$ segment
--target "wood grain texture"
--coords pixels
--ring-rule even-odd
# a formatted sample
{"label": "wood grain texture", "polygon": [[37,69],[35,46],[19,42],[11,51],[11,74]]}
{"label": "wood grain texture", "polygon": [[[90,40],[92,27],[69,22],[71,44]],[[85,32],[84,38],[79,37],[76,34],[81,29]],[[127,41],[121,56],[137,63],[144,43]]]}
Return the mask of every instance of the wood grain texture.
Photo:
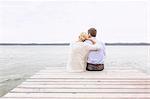
{"label": "wood grain texture", "polygon": [[104,71],[100,71],[92,72],[89,71],[80,73],[69,73],[65,71],[65,67],[48,67],[43,70],[41,70],[32,76],[5,95],[2,97],[0,99],[150,99],[150,76],[137,70],[133,69],[130,67],[122,67],[116,66],[118,67],[106,67]]}

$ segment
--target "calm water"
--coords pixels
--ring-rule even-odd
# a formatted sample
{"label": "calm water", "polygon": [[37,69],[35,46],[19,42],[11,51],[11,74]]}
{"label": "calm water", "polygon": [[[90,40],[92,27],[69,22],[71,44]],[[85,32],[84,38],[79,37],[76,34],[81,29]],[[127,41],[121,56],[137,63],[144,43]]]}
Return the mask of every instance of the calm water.
{"label": "calm water", "polygon": [[[45,67],[60,66],[65,66],[66,64],[68,52],[68,46],[0,46],[0,96],[1,96],[7,93],[7,92],[15,87],[27,78]],[[140,70],[142,72],[144,72],[150,75],[150,46],[107,46],[106,49],[107,55],[105,63],[105,66],[130,66]]]}

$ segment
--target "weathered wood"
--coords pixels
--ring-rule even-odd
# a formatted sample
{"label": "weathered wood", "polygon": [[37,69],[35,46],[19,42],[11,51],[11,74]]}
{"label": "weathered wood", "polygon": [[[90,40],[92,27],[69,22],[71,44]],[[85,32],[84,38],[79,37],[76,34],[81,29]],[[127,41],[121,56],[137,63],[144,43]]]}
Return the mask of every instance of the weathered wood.
{"label": "weathered wood", "polygon": [[[105,69],[110,70],[133,70],[133,67],[105,67]],[[61,69],[65,70],[65,67],[58,67],[54,68],[50,67],[47,67],[44,69],[49,70]]]}
{"label": "weathered wood", "polygon": [[19,93],[55,93],[53,92],[58,93],[56,92],[61,93],[61,92],[66,93],[74,93],[72,92],[81,93],[149,93],[150,95],[150,89],[137,89],[139,88],[131,89],[127,89],[129,88],[123,89],[114,89],[116,88],[112,89],[114,88],[107,89],[103,88],[99,89],[81,89],[83,88],[77,89],[64,89],[66,88],[62,89],[57,89],[53,88],[47,89],[31,88],[16,88],[14,89],[10,92],[16,93],[14,92]]}
{"label": "weathered wood", "polygon": [[[79,75],[82,75],[82,76],[91,76],[92,75],[92,76],[106,76],[107,75],[107,76],[112,76],[113,75],[113,76],[118,76],[119,75],[121,77],[121,76],[136,76],[135,73],[128,73],[127,75],[126,73],[100,73],[100,74],[99,73],[83,73],[83,74],[80,73],[36,73],[36,75],[39,75],[39,76],[48,76],[51,75],[51,76],[56,76],[56,75],[63,75],[63,76],[68,76],[69,75],[69,76],[79,76]],[[141,76],[146,76],[146,74],[143,73],[139,73],[138,76],[142,77]],[[119,74],[120,74],[120,75]]]}
{"label": "weathered wood", "polygon": [[78,73],[70,73],[66,72],[64,67],[55,67],[49,68],[51,67],[46,67],[45,70],[42,70],[32,76],[12,90],[7,94],[1,98],[0,99],[150,99],[150,76],[137,70],[131,69],[133,68],[128,66],[126,67],[122,67],[116,66],[118,67],[106,67],[104,71],[100,71],[90,72],[90,71]]}
{"label": "weathered wood", "polygon": [[107,88],[117,88],[115,89],[121,88],[119,89],[128,88],[142,88],[142,89],[146,88],[150,88],[150,85],[103,85],[105,84],[101,85],[26,85],[22,84],[17,87],[22,88],[46,88],[44,89],[49,88],[60,88],[60,89],[64,88],[68,89],[66,88],[71,89],[76,88],[80,88],[87,89],[85,88],[89,89],[88,88],[92,89]]}
{"label": "weathered wood", "polygon": [[12,98],[6,97],[5,98],[4,97],[0,98],[1,99],[150,99],[149,97],[141,97],[143,98],[139,97],[134,98],[136,97],[129,97],[131,98],[125,97],[127,98],[123,97],[125,98],[117,97],[110,97],[112,98],[109,97],[105,98],[107,97],[103,98],[105,97],[101,98],[97,97],[98,98],[94,97],[90,98],[92,97],[85,97],[87,98],[82,97],[78,98],[79,97],[68,97],[70,98],[64,97],[66,98],[61,97],[57,98],[59,97],[54,98],[56,97],[20,97],[22,98],[18,97],[10,97]]}
{"label": "weathered wood", "polygon": [[143,76],[133,75],[129,76],[131,75],[111,75],[113,76],[109,75],[93,75],[95,76],[91,75],[86,76],[88,75],[81,75],[83,74],[79,75],[64,75],[58,74],[56,75],[35,75],[29,78],[44,78],[42,79],[49,78],[65,78],[63,79],[68,78],[68,79],[71,78],[78,78],[76,79],[80,78],[81,79],[87,78],[91,79],[89,78],[94,79],[92,78],[99,79],[143,79],[147,80],[150,79],[150,77]]}
{"label": "weathered wood", "polygon": [[[115,70],[105,70],[100,72],[117,72],[115,71],[120,72],[133,72],[138,73],[136,72],[140,73],[139,72],[138,70],[117,70],[113,69]],[[66,72],[65,69],[51,69],[49,70],[42,70],[39,72]]]}
{"label": "weathered wood", "polygon": [[104,98],[100,98],[98,97],[99,98],[94,97],[90,98],[92,97],[85,97],[87,98],[81,97],[80,98],[74,97],[68,97],[70,98],[64,97],[66,98],[61,97],[57,98],[53,97],[27,97],[29,98],[25,97],[27,98],[23,97],[24,98],[20,97],[22,98],[18,97],[10,97],[12,98],[6,97],[5,98],[4,97],[0,98],[1,99],[150,99],[150,98],[146,97],[141,97],[143,98],[139,97],[134,98],[136,97],[129,97],[131,98],[125,97],[127,98],[123,97],[125,98],[117,97],[110,97],[112,98],[108,97],[110,98],[106,97],[108,98],[104,97],[106,98],[102,97]]}
{"label": "weathered wood", "polygon": [[60,97],[67,98],[71,98],[73,97],[78,99],[81,98],[86,98],[84,99],[90,98],[88,99],[97,98],[111,98],[109,99],[117,97],[118,98],[144,98],[142,99],[146,98],[150,98],[150,95],[148,94],[142,94],[144,93],[138,94],[140,93],[136,94],[137,93],[132,94],[128,93],[130,94],[126,93],[128,94],[119,93],[119,92],[115,94],[111,93],[65,93],[61,92],[63,93],[37,93],[39,94],[35,93],[9,93],[4,97],[30,97],[28,98],[35,97],[45,97],[52,98],[50,97],[54,98],[58,98]]}
{"label": "weathered wood", "polygon": [[80,81],[71,81],[73,82],[67,81],[55,81],[43,82],[45,81],[40,82],[36,81],[37,82],[33,81],[35,82],[30,82],[26,81],[21,84],[28,85],[75,85],[88,84],[93,85],[100,84],[109,85],[107,84],[114,85],[116,84],[117,85],[121,84],[124,85],[134,84],[133,85],[139,84],[137,85],[150,85],[150,81],[121,81],[123,82],[117,81],[97,81],[93,82],[95,81],[91,82],[85,81],[84,82]]}
{"label": "weathered wood", "polygon": [[67,82],[65,81],[72,82],[81,82],[79,81],[86,82],[92,82],[99,81],[99,82],[103,81],[114,82],[119,81],[120,82],[133,81],[138,82],[143,81],[150,82],[150,79],[139,79],[135,78],[135,79],[132,78],[128,79],[130,78],[122,79],[112,79],[114,78],[107,79],[109,78],[105,79],[100,78],[102,79],[88,78],[83,78],[85,79],[80,78],[82,79],[78,78],[79,79],[75,78],[77,79],[71,78],[68,79],[64,78],[66,79],[62,78],[45,78],[47,79],[39,78],[40,79],[36,78],[30,78],[25,81],[27,82],[44,82],[42,81],[47,82],[56,82],[60,81]]}

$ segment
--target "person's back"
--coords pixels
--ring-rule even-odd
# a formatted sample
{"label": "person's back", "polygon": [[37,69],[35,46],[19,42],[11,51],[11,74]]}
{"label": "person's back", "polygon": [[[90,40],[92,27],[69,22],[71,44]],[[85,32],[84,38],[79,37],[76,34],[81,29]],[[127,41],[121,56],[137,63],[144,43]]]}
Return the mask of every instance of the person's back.
{"label": "person's back", "polygon": [[[94,51],[90,51],[88,55],[87,62],[87,63],[96,64],[104,64],[105,52],[105,44],[104,43],[97,40],[96,40],[100,46],[101,47],[100,50]],[[88,40],[84,42],[87,42],[85,43],[92,44],[92,42]],[[91,39],[95,39],[97,38],[93,38]]]}
{"label": "person's back", "polygon": [[83,46],[85,46],[81,43],[83,42],[77,42],[70,45],[70,47],[69,60],[67,65],[68,69],[67,67],[68,71],[73,72],[80,72],[85,71],[83,64],[85,64],[84,61],[85,56],[87,52],[85,50]]}
{"label": "person's back", "polygon": [[[94,51],[90,51],[88,55],[87,62],[87,70],[92,71],[97,70],[95,71],[99,70],[100,71],[104,69],[104,65],[105,51],[105,44],[104,43],[97,40],[96,38],[96,34],[97,32],[95,28],[90,28],[88,31],[88,32],[92,39],[95,39],[96,41],[100,46],[100,50]],[[92,44],[92,42],[88,40],[86,40],[85,43],[90,44]]]}
{"label": "person's back", "polygon": [[[90,50],[99,50],[100,48],[100,47],[94,40],[94,44],[88,45],[83,42],[86,40],[81,40],[84,38],[80,37],[82,38],[79,38],[79,40],[75,42],[70,44],[70,48],[68,60],[67,65],[67,71],[70,72],[81,72],[86,71],[86,59],[88,54]],[[87,35],[86,37],[88,37],[88,36],[85,32],[85,33],[82,34],[83,33],[79,34],[83,36],[83,34],[86,35],[85,34]]]}

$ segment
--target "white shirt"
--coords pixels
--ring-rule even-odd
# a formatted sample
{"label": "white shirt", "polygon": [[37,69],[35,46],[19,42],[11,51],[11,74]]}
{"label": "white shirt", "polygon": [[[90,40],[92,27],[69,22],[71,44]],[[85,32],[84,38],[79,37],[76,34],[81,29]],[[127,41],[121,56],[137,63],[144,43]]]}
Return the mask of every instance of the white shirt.
{"label": "white shirt", "polygon": [[[104,64],[105,54],[105,44],[103,42],[99,42],[98,39],[97,41],[95,37],[92,37],[92,39],[96,40],[97,44],[98,44],[102,47],[98,50],[96,51],[90,51],[88,55],[87,63],[96,64]],[[88,40],[86,40],[85,43],[87,43],[91,45],[92,45],[92,42]]]}
{"label": "white shirt", "polygon": [[67,64],[67,71],[70,72],[82,72],[86,70],[87,56],[90,50],[96,50],[100,49],[100,46],[98,44],[92,45],[86,44],[83,42],[75,42],[71,44],[70,47],[69,58]]}

